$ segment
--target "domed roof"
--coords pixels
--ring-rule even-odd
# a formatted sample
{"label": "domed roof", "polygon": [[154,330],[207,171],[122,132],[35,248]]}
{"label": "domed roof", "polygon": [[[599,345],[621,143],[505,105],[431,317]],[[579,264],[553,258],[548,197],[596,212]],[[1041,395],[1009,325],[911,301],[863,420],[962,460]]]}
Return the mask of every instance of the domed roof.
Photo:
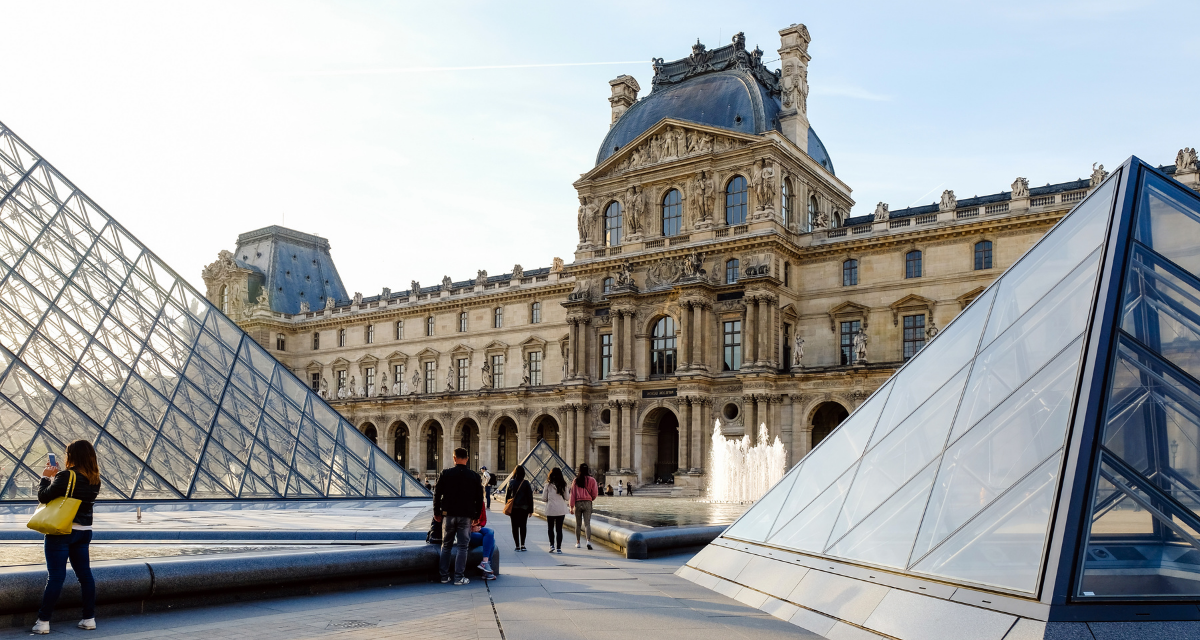
{"label": "domed roof", "polygon": [[[760,134],[770,130],[780,130],[779,114],[782,110],[778,72],[767,71],[761,63],[761,51],[747,52],[744,47],[744,37],[738,34],[731,45],[708,51],[700,44],[693,46],[693,56],[665,64],[660,58],[655,60],[654,87],[649,95],[630,106],[610,129],[597,153],[596,164],[600,164],[666,117],[725,129],[742,134]],[[808,133],[808,154],[833,174],[834,169],[826,149],[810,126]]]}

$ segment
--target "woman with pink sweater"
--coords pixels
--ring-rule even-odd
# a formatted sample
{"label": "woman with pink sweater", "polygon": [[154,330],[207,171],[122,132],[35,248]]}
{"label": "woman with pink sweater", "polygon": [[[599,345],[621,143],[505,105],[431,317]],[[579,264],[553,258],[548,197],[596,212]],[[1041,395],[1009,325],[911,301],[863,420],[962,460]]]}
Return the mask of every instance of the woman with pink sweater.
{"label": "woman with pink sweater", "polygon": [[581,463],[571,489],[569,500],[570,512],[575,515],[576,548],[580,548],[580,533],[586,528],[584,537],[588,551],[593,549],[590,541],[592,508],[594,499],[598,496],[599,490],[596,480],[590,474],[590,469],[587,463]]}

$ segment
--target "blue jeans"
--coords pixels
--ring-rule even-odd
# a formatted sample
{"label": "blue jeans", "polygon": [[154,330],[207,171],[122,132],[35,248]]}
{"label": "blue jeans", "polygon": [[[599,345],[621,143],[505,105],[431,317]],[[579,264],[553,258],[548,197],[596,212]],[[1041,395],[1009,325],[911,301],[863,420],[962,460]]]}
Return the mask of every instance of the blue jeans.
{"label": "blue jeans", "polygon": [[49,621],[64,584],[68,558],[80,584],[82,595],[83,619],[95,617],[96,586],[90,567],[89,546],[92,536],[92,530],[73,530],[71,534],[63,535],[45,535],[44,548],[48,572],[47,581],[38,615],[38,620]]}
{"label": "blue jeans", "polygon": [[472,547],[478,544],[482,544],[482,552],[484,560],[490,562],[490,558],[494,551],[495,545],[494,532],[490,528],[482,527],[479,532],[472,532],[470,538],[470,544]]}
{"label": "blue jeans", "polygon": [[457,550],[454,575],[455,580],[464,576],[469,548],[471,523],[472,517],[446,516],[442,520],[443,530],[443,538],[440,553],[440,576],[449,577],[450,561],[453,546]]}

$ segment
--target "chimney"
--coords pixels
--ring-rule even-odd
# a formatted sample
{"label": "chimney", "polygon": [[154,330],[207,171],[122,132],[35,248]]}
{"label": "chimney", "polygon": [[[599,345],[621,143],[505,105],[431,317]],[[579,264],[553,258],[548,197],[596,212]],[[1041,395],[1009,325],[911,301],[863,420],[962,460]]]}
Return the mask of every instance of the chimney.
{"label": "chimney", "polygon": [[613,94],[609,99],[612,111],[612,117],[610,126],[616,123],[624,112],[637,101],[637,97],[640,87],[636,79],[628,75],[622,75],[609,82]]}
{"label": "chimney", "polygon": [[811,38],[807,28],[802,24],[794,24],[779,32],[781,37],[781,47],[778,51],[782,70],[782,103],[783,109],[779,117],[781,127],[785,136],[807,153],[809,122],[807,116],[806,102],[809,88],[807,81],[808,63],[811,59],[807,51]]}

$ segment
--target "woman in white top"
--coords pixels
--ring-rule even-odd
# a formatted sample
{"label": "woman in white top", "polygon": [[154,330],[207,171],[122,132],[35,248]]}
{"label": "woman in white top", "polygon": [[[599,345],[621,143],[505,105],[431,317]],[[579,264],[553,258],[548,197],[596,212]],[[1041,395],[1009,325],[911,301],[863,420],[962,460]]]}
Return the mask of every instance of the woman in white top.
{"label": "woman in white top", "polygon": [[554,467],[550,473],[546,484],[543,490],[543,499],[546,503],[545,514],[547,520],[550,545],[549,553],[562,553],[561,548],[563,536],[563,526],[565,517],[569,511],[567,485],[565,478],[560,468]]}

